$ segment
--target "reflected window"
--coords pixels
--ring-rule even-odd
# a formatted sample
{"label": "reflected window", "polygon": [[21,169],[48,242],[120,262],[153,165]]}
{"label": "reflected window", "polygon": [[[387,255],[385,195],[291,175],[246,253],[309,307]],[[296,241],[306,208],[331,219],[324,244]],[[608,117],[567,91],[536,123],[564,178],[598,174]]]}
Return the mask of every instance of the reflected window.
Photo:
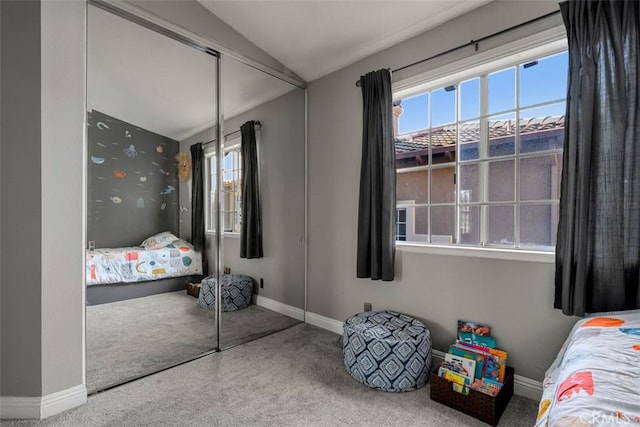
{"label": "reflected window", "polygon": [[[225,154],[222,162],[221,181],[221,224],[224,233],[239,233],[241,228],[242,214],[242,164],[240,139],[228,143],[224,150]],[[216,199],[216,184],[217,180],[216,167],[216,156],[215,151],[205,152],[205,157],[207,166],[209,198],[207,217],[208,218],[207,231],[211,232],[215,232]]]}

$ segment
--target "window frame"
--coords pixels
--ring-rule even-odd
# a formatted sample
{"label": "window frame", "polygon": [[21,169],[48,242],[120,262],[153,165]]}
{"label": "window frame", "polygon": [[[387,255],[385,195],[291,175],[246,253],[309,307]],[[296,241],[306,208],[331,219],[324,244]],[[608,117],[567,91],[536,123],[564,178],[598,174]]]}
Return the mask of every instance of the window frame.
{"label": "window frame", "polygon": [[[560,22],[548,28],[538,31],[532,29],[530,35],[519,37],[512,35],[510,40],[504,41],[488,49],[466,57],[452,58],[446,63],[424,72],[400,79],[392,84],[393,100],[400,100],[436,89],[442,88],[481,76],[487,76],[492,73],[510,67],[515,67],[528,62],[563,52],[567,50],[566,30]],[[544,250],[529,248],[490,246],[478,246],[456,244],[448,245],[420,242],[396,241],[396,247],[406,252],[448,255],[550,263],[555,262],[555,250]],[[526,156],[519,154],[507,157],[515,162]],[[493,158],[487,157],[479,160],[478,163],[487,163],[500,157]],[[456,191],[456,209],[460,208],[460,194]],[[511,206],[515,207],[524,204],[518,200],[517,195]],[[460,162],[457,158],[454,164],[457,177]],[[460,219],[456,210],[456,236]],[[551,102],[528,106],[527,109],[552,103]],[[429,165],[429,175],[432,167],[440,165]],[[514,232],[519,225],[514,222]],[[456,118],[455,126],[461,122]],[[555,152],[544,152],[544,154],[555,154]],[[473,164],[473,162],[462,162],[462,164]],[[398,208],[406,208],[397,203]]]}
{"label": "window frame", "polygon": [[[205,149],[204,155],[205,165],[204,171],[206,176],[204,188],[205,198],[205,234],[216,234],[215,225],[213,222],[212,199],[213,194],[216,190],[211,188],[212,176],[213,171],[211,165],[212,159],[216,154],[215,148]],[[242,164],[241,141],[241,137],[237,137],[230,140],[224,144],[223,151],[225,155],[230,152],[237,151],[239,155],[238,173],[240,181],[242,180]],[[221,236],[230,237],[240,237],[240,230],[236,231],[223,231]],[[221,211],[223,215],[227,213],[227,209],[221,205]],[[241,202],[235,211],[241,211]],[[223,172],[224,175],[224,157],[222,160]],[[241,187],[238,191],[242,197]],[[223,219],[220,224],[223,225]],[[221,190],[224,194],[224,189]],[[241,219],[240,220],[241,227]]]}

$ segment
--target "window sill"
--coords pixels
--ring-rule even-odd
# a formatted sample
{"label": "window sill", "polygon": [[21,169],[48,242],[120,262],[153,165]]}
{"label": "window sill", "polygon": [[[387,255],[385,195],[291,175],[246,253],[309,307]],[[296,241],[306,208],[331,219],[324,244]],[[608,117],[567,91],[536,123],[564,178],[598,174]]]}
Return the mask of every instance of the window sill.
{"label": "window sill", "polygon": [[548,263],[555,263],[555,253],[529,250],[516,250],[486,247],[482,248],[459,246],[452,246],[398,242],[396,242],[396,248],[402,252],[439,255],[468,257],[531,262]]}

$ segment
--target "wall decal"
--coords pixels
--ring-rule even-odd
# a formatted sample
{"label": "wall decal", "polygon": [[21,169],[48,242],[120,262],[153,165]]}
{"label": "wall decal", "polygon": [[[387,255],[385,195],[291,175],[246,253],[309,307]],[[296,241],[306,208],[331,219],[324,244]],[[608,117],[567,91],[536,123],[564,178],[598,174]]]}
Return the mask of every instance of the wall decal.
{"label": "wall decal", "polygon": [[134,145],[131,145],[127,148],[123,149],[123,151],[127,157],[132,158],[136,157],[138,154],[136,150]]}
{"label": "wall decal", "polygon": [[163,149],[162,145],[158,145],[156,148],[156,151],[159,153],[163,153]]}
{"label": "wall decal", "polygon": [[96,164],[103,164],[105,160],[103,157],[101,157],[91,156],[91,161]]}
{"label": "wall decal", "polygon": [[[174,204],[178,197],[178,178],[173,159],[179,150],[179,142],[94,110],[88,113],[87,164],[88,178],[87,193],[87,239],[96,242],[96,247],[136,246],[150,235],[163,231],[170,231],[177,235],[179,226],[178,206]],[[102,164],[96,162],[100,159],[105,159]],[[163,152],[158,152],[157,147],[161,147]],[[164,202],[164,209],[160,208]]]}
{"label": "wall decal", "polygon": [[166,195],[170,194],[175,191],[175,187],[171,186],[172,185],[167,185],[165,189],[161,192],[159,193],[162,195]]}
{"label": "wall decal", "polygon": [[177,167],[178,171],[178,176],[181,181],[185,181],[190,178],[192,165],[191,162],[191,158],[190,154],[185,152],[181,152],[176,155],[176,159],[178,163]]}
{"label": "wall decal", "polygon": [[98,129],[102,130],[109,129],[109,126],[102,122],[98,122],[96,126],[97,126]]}

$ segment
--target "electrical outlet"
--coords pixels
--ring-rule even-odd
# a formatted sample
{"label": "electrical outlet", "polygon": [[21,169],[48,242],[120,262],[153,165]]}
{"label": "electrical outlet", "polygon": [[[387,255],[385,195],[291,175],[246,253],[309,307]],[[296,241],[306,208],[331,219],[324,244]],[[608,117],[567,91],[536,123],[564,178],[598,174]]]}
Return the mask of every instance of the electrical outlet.
{"label": "electrical outlet", "polygon": [[261,289],[264,288],[264,279],[262,278],[260,278],[260,287]]}
{"label": "electrical outlet", "polygon": [[367,311],[372,311],[372,304],[367,302],[364,302],[364,309],[365,313]]}

